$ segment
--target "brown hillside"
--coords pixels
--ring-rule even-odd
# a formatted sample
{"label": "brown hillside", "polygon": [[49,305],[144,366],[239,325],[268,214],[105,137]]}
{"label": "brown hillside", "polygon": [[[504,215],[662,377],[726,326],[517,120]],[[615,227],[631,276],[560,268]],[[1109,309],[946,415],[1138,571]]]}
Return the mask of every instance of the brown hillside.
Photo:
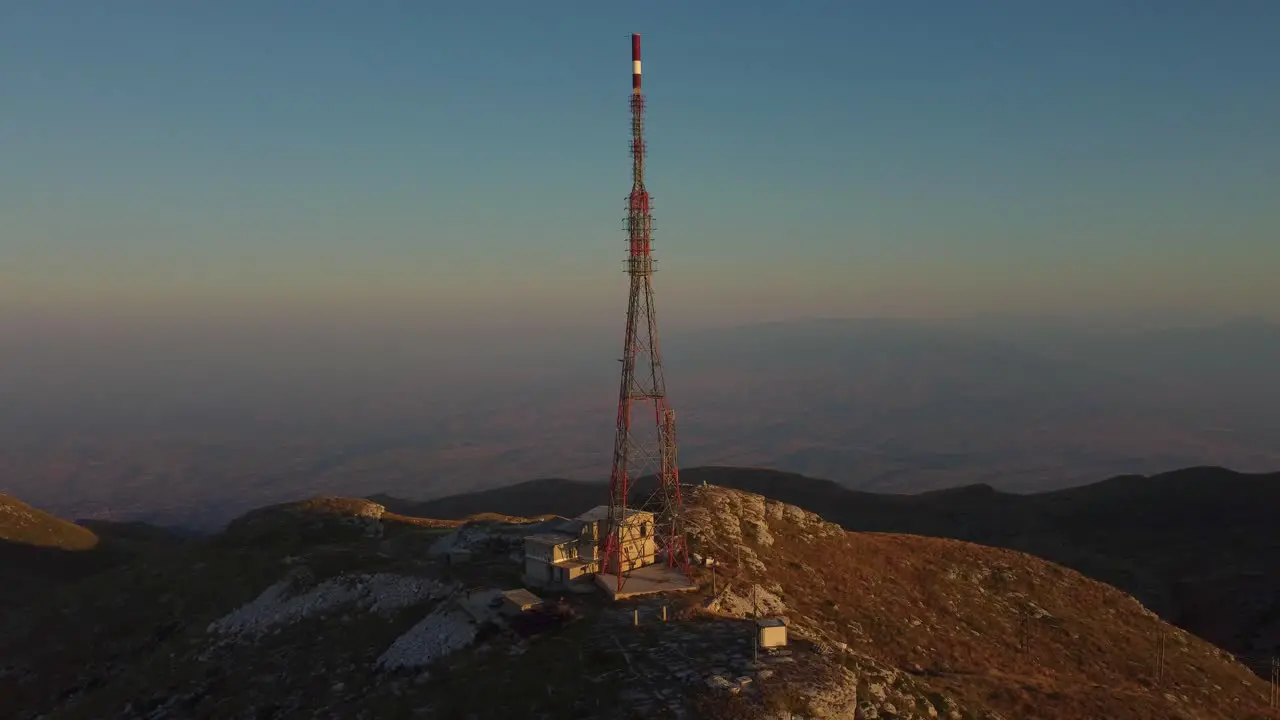
{"label": "brown hillside", "polygon": [[32,507],[9,496],[0,495],[0,616],[5,616],[13,606],[29,603],[49,588],[97,573],[119,561],[125,553],[120,546],[102,542],[102,537],[90,529],[61,519]]}
{"label": "brown hillside", "polygon": [[[982,484],[910,495],[858,492],[830,481],[765,468],[697,467],[681,471],[681,480],[696,486],[704,482],[755,493],[816,512],[849,530],[899,533],[956,539],[1021,551],[1073,568],[1090,577],[1125,590],[1162,617],[1234,653],[1252,658],[1264,673],[1269,656],[1280,654],[1280,523],[1273,517],[1280,504],[1280,474],[1247,474],[1214,467],[1189,468],[1152,476],[1123,476],[1060,491],[1023,495],[1001,492]],[[601,483],[541,480],[498,489],[419,503],[385,500],[405,513],[457,518],[486,507],[518,515],[533,511],[569,514],[598,503],[604,491]]]}
{"label": "brown hillside", "polygon": [[[891,534],[845,532],[809,513],[754,495],[716,487],[695,488],[691,522],[697,533],[697,546],[722,563],[720,581],[741,597],[777,595],[796,627],[848,652],[852,658],[863,656],[911,675],[922,688],[954,698],[962,707],[1024,720],[1220,718],[1226,720],[1266,716],[1267,686],[1225,652],[1159,619],[1127,594],[1070,570],[1022,553],[950,540]],[[1163,672],[1157,670],[1158,649],[1162,636],[1167,647]]]}
{"label": "brown hillside", "polygon": [[[0,615],[0,718],[187,717],[518,718],[779,720],[796,717],[896,720],[1247,720],[1267,718],[1265,684],[1218,650],[1161,622],[1127,595],[1061,567],[1018,553],[947,540],[845,531],[797,507],[714,486],[691,488],[689,518],[694,552],[720,560],[715,572],[700,566],[697,594],[613,604],[596,592],[567,595],[577,620],[527,636],[497,625],[472,623],[458,606],[476,593],[522,586],[519,540],[540,525],[495,514],[463,522],[407,518],[366,500],[324,498],[261,509],[239,519],[219,537],[154,548],[128,562],[32,596],[26,605]],[[753,658],[748,640],[752,607],[791,618],[787,651]],[[1167,649],[1164,673],[1154,670],[1155,650],[1163,634]],[[451,563],[449,550],[462,547],[473,553],[467,562]]]}
{"label": "brown hillside", "polygon": [[73,551],[89,550],[97,545],[99,539],[92,531],[39,510],[7,495],[0,495],[0,541],[23,545]]}

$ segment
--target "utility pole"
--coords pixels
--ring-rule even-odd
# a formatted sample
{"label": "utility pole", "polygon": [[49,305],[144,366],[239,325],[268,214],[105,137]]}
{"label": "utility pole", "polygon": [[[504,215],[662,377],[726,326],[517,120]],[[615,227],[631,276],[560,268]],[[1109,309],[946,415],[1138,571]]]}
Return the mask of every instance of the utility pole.
{"label": "utility pole", "polygon": [[1163,685],[1163,680],[1166,650],[1166,634],[1163,628],[1159,632],[1157,651],[1156,674],[1156,679],[1157,685]]}
{"label": "utility pole", "polygon": [[753,584],[752,592],[753,614],[756,621],[753,625],[752,632],[753,664],[758,664],[758,652],[760,641],[760,633],[758,601],[757,591],[759,586]]}
{"label": "utility pole", "polygon": [[1269,706],[1273,709],[1280,709],[1280,657],[1271,657],[1271,672],[1270,699]]}
{"label": "utility pole", "polygon": [[1021,654],[1025,656],[1030,650],[1031,638],[1033,630],[1032,622],[1032,618],[1028,613],[1024,612],[1020,617],[1019,636],[1019,650]]}

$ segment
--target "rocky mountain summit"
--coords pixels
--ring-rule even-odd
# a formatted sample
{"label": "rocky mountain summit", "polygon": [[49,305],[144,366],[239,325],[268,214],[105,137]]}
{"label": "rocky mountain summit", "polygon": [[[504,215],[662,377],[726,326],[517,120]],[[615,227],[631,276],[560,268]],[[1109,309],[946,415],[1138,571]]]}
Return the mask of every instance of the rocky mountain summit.
{"label": "rocky mountain summit", "polygon": [[[1280,473],[1249,474],[1218,467],[1191,467],[1151,476],[1120,476],[1069,489],[1024,495],[1000,491],[988,485],[972,485],[910,495],[860,492],[835,482],[767,468],[695,467],[681,470],[681,477],[697,486],[703,482],[758,494],[815,512],[851,531],[901,533],[953,539],[1028,553],[1071,568],[1131,594],[1164,619],[1247,660],[1256,671],[1268,677],[1270,658],[1280,653],[1280,526],[1275,519],[1275,508],[1280,506]],[[598,483],[550,479],[416,503],[380,495],[379,502],[406,514],[458,518],[481,509],[518,514],[553,512],[571,514],[592,505],[602,492]]]}
{"label": "rocky mountain summit", "polygon": [[[0,718],[790,718],[1008,720],[1101,718],[1239,720],[1268,718],[1266,684],[1217,648],[1163,622],[1130,596],[1067,569],[1017,552],[916,536],[848,532],[808,511],[747,492],[699,485],[688,489],[687,517],[698,591],[615,603],[592,591],[543,598],[550,611],[524,621],[497,613],[504,591],[521,587],[520,538],[541,528],[541,520],[488,515],[443,522],[397,514],[370,500],[324,498],[254,510],[208,540],[176,542],[139,533],[121,561],[49,583],[0,605]],[[790,640],[785,648],[757,648],[756,616],[784,619]]]}

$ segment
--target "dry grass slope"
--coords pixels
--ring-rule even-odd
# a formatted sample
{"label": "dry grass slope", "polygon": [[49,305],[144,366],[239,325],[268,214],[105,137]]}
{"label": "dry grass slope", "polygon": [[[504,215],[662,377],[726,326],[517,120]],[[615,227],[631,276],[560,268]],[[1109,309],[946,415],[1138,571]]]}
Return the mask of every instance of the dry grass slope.
{"label": "dry grass slope", "polygon": [[[951,540],[892,534],[846,532],[810,513],[746,493],[712,486],[695,489],[693,519],[700,546],[723,564],[721,581],[740,587],[755,585],[778,594],[796,626],[840,647],[915,676],[922,683],[957,700],[961,706],[1021,720],[1078,720],[1082,718],[1131,718],[1135,720],[1207,719],[1236,720],[1267,717],[1267,685],[1225,652],[1159,619],[1127,594],[1070,570],[1022,553]],[[1167,639],[1164,673],[1157,679],[1157,650],[1162,634]]]}
{"label": "dry grass slope", "polygon": [[88,529],[41,511],[7,495],[0,495],[0,541],[24,545],[73,551],[90,550],[98,544],[98,537]]}

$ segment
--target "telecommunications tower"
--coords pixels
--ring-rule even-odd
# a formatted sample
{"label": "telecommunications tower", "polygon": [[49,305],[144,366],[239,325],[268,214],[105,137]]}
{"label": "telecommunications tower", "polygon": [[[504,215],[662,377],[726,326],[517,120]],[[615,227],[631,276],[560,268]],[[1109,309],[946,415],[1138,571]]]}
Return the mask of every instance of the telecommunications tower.
{"label": "telecommunications tower", "polygon": [[[649,472],[655,476],[655,490],[639,509],[654,513],[654,534],[658,560],[688,575],[688,549],[681,512],[681,497],[677,467],[674,413],[667,403],[654,303],[651,200],[643,181],[646,149],[643,132],[645,100],[641,90],[640,35],[632,34],[632,92],[631,96],[633,184],[627,203],[626,227],[628,238],[626,269],[630,282],[615,441],[610,482],[610,496],[603,556],[604,572],[617,575],[617,591],[621,591],[630,571],[645,559],[630,557],[636,544],[620,540],[619,531],[628,513],[628,502],[634,480]],[[652,415],[642,411],[633,418],[633,407],[647,408],[652,404]]]}

